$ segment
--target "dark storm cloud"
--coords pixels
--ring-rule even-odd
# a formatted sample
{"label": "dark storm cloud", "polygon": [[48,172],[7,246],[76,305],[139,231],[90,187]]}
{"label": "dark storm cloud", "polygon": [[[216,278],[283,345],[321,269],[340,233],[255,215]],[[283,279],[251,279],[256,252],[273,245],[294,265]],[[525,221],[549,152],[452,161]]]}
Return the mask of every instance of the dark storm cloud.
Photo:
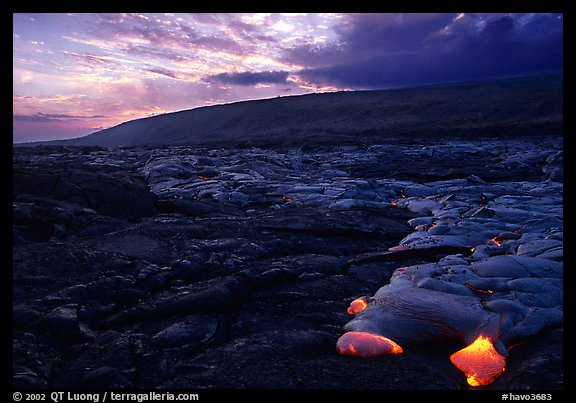
{"label": "dark storm cloud", "polygon": [[239,85],[250,86],[262,83],[263,84],[279,84],[286,83],[288,76],[288,72],[282,71],[265,71],[263,72],[251,72],[229,73],[223,73],[215,75],[209,77],[209,80],[225,84]]}
{"label": "dark storm cloud", "polygon": [[330,65],[345,64],[352,61],[357,63],[375,56],[397,52],[420,51],[423,42],[431,33],[441,29],[454,18],[457,14],[353,14],[345,16],[344,20],[333,28],[340,40],[321,44],[306,44],[286,51],[286,61],[307,66],[308,68],[323,67]]}
{"label": "dark storm cloud", "polygon": [[425,15],[421,14],[397,15],[368,14],[351,16],[339,29],[340,41],[338,45],[322,49],[305,48],[293,49],[288,55],[289,60],[309,67],[300,71],[299,75],[312,82],[337,84],[344,86],[372,88],[479,79],[560,70],[562,66],[563,29],[561,15],[549,14],[477,15],[473,14],[459,15],[455,14]]}

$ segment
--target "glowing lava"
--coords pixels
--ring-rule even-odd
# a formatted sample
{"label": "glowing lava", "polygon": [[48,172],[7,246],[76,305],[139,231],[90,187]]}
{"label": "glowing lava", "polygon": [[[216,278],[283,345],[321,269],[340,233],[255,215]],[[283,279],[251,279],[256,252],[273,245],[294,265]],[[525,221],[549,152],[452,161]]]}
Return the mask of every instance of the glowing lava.
{"label": "glowing lava", "polygon": [[472,386],[483,386],[491,384],[496,378],[504,372],[506,363],[505,358],[496,351],[489,337],[480,335],[469,345],[463,349],[458,351],[450,356],[451,362],[466,375],[468,384]]}
{"label": "glowing lava", "polygon": [[494,291],[490,289],[482,289],[476,288],[468,284],[464,284],[465,286],[474,291],[477,292],[488,294],[492,294]]}
{"label": "glowing lava", "polygon": [[347,311],[347,313],[353,315],[363,310],[368,306],[368,302],[364,297],[360,297],[351,302],[349,307]]}
{"label": "glowing lava", "polygon": [[342,355],[362,357],[362,358],[375,357],[387,354],[398,354],[403,352],[402,347],[393,341],[383,336],[377,334],[365,332],[352,331],[346,333],[339,338],[336,345],[338,353]]}
{"label": "glowing lava", "polygon": [[503,238],[500,236],[496,236],[492,238],[491,239],[491,243],[497,246],[501,246],[503,241]]}

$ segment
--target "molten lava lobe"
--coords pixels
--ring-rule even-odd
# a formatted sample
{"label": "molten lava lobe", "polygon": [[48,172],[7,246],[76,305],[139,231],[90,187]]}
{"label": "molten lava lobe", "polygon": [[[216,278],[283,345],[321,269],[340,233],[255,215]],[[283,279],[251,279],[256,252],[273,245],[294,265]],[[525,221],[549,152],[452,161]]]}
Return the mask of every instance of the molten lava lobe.
{"label": "molten lava lobe", "polygon": [[347,313],[353,315],[363,310],[368,306],[368,302],[365,297],[360,297],[351,302],[349,307],[347,311]]}
{"label": "molten lava lobe", "polygon": [[383,336],[377,334],[365,332],[352,331],[346,333],[339,338],[336,345],[338,353],[342,355],[362,357],[363,358],[374,357],[387,354],[398,354],[403,352],[403,348],[393,341]]}
{"label": "molten lava lobe", "polygon": [[504,357],[497,352],[489,337],[481,335],[469,345],[463,349],[458,351],[450,356],[451,362],[466,375],[468,384],[472,386],[483,386],[491,384],[496,378],[504,372],[506,363]]}

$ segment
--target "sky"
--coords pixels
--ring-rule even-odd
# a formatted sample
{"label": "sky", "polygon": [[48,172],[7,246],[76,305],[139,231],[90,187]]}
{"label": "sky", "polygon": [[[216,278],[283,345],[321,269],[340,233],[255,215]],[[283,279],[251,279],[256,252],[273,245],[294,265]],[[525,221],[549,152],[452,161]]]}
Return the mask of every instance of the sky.
{"label": "sky", "polygon": [[377,89],[496,78],[561,71],[563,63],[563,15],[547,13],[478,14],[464,13],[401,13],[333,14],[329,13],[185,14],[57,14],[13,14],[13,143],[79,137],[134,119],[203,106],[247,100],[330,91]]}

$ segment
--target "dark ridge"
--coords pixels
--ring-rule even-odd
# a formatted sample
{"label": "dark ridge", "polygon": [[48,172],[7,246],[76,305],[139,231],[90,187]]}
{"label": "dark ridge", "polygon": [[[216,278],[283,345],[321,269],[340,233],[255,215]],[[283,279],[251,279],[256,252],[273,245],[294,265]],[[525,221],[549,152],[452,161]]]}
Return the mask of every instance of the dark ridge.
{"label": "dark ridge", "polygon": [[466,83],[384,90],[350,91],[282,97],[203,107],[134,120],[77,139],[21,144],[28,145],[127,146],[189,144],[201,145],[260,146],[371,143],[409,139],[498,137],[502,136],[561,135],[563,130],[563,75],[555,74]]}

